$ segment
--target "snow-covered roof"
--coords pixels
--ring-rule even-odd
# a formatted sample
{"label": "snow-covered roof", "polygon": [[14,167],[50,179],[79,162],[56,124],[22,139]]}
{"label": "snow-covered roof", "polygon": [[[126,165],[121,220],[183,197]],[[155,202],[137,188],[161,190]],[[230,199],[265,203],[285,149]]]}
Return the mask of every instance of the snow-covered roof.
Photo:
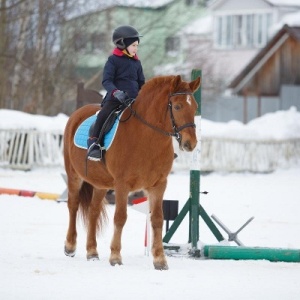
{"label": "snow-covered roof", "polygon": [[276,6],[300,6],[300,0],[265,0],[268,2]]}
{"label": "snow-covered roof", "polygon": [[291,27],[300,27],[300,11],[292,13],[291,13],[284,15],[282,19],[271,27],[269,30],[270,35],[274,35],[276,33],[285,25],[287,25]]}
{"label": "snow-covered roof", "polygon": [[213,22],[213,18],[212,15],[208,15],[204,17],[196,20],[189,24],[185,27],[183,29],[184,33],[189,34],[196,34],[201,35],[211,33],[213,29],[212,22]]}
{"label": "snow-covered roof", "polygon": [[174,1],[175,0],[108,0],[104,1],[98,0],[99,1],[93,0],[76,0],[78,1],[78,5],[74,5],[74,10],[73,10],[68,18],[73,18],[82,15],[94,12],[114,6],[143,7],[157,8],[168,4]]}
{"label": "snow-covered roof", "polygon": [[[286,6],[284,7],[291,6],[300,6],[300,0],[263,0],[275,6]],[[219,4],[226,1],[227,0],[212,0],[209,2],[209,6],[211,7],[215,7]]]}
{"label": "snow-covered roof", "polygon": [[103,2],[105,1],[85,0],[79,0],[79,5],[84,5],[87,7],[101,8],[105,6],[119,5],[126,6],[147,7],[159,7],[167,4],[174,1],[175,0],[106,0],[104,4]]}
{"label": "snow-covered roof", "polygon": [[159,7],[167,4],[174,1],[175,0],[120,0],[116,1],[113,2],[117,2],[120,5],[131,5],[141,7]]}

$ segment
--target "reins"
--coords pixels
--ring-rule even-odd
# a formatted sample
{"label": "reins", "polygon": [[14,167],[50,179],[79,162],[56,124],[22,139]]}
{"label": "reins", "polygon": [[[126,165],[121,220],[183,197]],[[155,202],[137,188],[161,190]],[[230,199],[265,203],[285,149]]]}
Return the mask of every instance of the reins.
{"label": "reins", "polygon": [[196,127],[195,123],[187,123],[181,126],[177,127],[175,119],[173,114],[172,107],[171,97],[179,95],[192,95],[192,93],[190,92],[175,92],[177,93],[173,93],[169,94],[168,101],[168,108],[170,112],[170,117],[172,124],[173,132],[169,132],[162,129],[149,123],[134,110],[132,109],[131,105],[127,107],[131,110],[131,112],[130,116],[124,121],[127,121],[131,116],[132,115],[138,118],[142,123],[158,132],[167,136],[174,137],[175,137],[179,144],[181,141],[182,137],[180,133],[184,128],[191,127],[195,128]]}

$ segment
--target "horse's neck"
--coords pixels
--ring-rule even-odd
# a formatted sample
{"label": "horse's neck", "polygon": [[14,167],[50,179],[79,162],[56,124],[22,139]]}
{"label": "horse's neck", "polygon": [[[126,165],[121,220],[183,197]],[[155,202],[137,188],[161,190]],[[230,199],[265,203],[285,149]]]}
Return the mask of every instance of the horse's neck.
{"label": "horse's neck", "polygon": [[168,106],[168,99],[165,93],[160,92],[155,94],[146,96],[140,95],[135,104],[135,109],[138,114],[147,122],[162,129],[162,130],[169,131],[172,129],[170,116],[170,112]]}

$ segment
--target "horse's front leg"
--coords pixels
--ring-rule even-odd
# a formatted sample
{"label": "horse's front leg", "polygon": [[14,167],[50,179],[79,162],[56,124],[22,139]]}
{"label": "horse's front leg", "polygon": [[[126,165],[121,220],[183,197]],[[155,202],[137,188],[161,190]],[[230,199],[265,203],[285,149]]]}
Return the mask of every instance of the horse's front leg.
{"label": "horse's front leg", "polygon": [[116,187],[115,192],[115,203],[114,226],[114,230],[113,237],[111,243],[111,253],[109,261],[112,266],[116,265],[117,264],[122,265],[121,248],[121,241],[122,231],[127,219],[127,205],[128,195],[129,191],[119,188]]}
{"label": "horse's front leg", "polygon": [[97,233],[101,228],[106,217],[106,212],[105,207],[106,203],[104,198],[106,194],[106,190],[99,190],[94,187],[92,199],[88,211],[88,215],[87,242],[86,246],[87,254],[87,260],[98,260],[99,258],[97,248],[97,241],[96,239]]}
{"label": "horse's front leg", "polygon": [[167,181],[161,182],[154,187],[147,190],[149,195],[150,206],[151,218],[151,222],[153,235],[152,252],[153,258],[153,262],[155,269],[160,270],[167,270],[168,266],[166,258],[164,252],[162,240],[163,216],[162,203],[164,192],[166,187]]}

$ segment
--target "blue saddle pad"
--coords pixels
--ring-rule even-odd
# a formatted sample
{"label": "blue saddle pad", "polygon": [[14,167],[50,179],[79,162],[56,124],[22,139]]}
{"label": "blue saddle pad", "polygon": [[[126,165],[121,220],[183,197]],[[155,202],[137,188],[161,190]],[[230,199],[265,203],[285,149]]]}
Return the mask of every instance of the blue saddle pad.
{"label": "blue saddle pad", "polygon": [[[82,122],[77,129],[74,138],[74,144],[78,147],[83,149],[87,149],[87,140],[89,137],[89,131],[90,127],[95,121],[97,117],[96,115],[93,115]],[[116,118],[116,119],[111,129],[105,134],[104,139],[104,147],[107,151],[108,150],[112,143],[114,139],[119,123],[120,118],[122,114]]]}

